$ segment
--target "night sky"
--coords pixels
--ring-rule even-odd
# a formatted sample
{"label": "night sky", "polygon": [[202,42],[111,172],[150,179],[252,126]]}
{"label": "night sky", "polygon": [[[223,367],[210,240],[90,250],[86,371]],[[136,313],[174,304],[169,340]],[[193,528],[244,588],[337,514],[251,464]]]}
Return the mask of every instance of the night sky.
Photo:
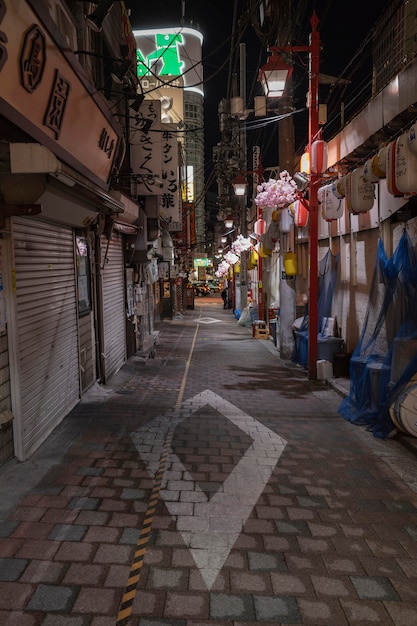
{"label": "night sky", "polygon": [[[154,0],[150,3],[145,3],[141,0],[125,0],[126,7],[131,9],[131,22],[133,29],[161,27],[182,24],[182,7],[186,6],[184,24],[198,28],[204,36],[203,51],[203,62],[205,82],[205,126],[211,130],[205,136],[207,171],[211,166],[212,146],[219,141],[217,108],[220,100],[227,97],[227,87],[230,75],[239,66],[229,67],[229,62],[222,66],[230,54],[234,4],[233,0],[225,0],[218,9],[218,3],[199,0]],[[351,0],[345,3],[332,0],[292,0],[292,12],[297,15],[296,32],[299,39],[292,44],[307,45],[310,31],[310,18],[314,9],[318,18],[321,43],[320,72],[337,77],[347,68],[344,76],[349,77],[352,71],[360,72],[361,63],[370,62],[369,54],[366,62],[364,54],[349,68],[350,61],[370,31],[373,24],[385,7],[390,4],[392,0]],[[247,108],[253,107],[253,96],[262,94],[257,78],[259,67],[266,61],[267,53],[265,45],[256,34],[253,28],[249,25],[241,41],[246,44],[247,94]],[[264,151],[276,155],[275,145],[277,141],[272,124],[263,131],[259,131],[253,142],[261,145]],[[304,140],[303,132],[307,133],[306,116],[302,114],[294,117],[296,132],[301,136],[298,140],[301,144]],[[295,103],[296,108],[305,107],[305,97],[307,82],[300,84],[301,95]],[[328,96],[328,88],[324,87],[320,100]],[[305,69],[299,68],[304,77],[300,81],[307,81]],[[238,0],[240,10],[245,6],[244,0]],[[238,64],[238,54],[234,62]]]}

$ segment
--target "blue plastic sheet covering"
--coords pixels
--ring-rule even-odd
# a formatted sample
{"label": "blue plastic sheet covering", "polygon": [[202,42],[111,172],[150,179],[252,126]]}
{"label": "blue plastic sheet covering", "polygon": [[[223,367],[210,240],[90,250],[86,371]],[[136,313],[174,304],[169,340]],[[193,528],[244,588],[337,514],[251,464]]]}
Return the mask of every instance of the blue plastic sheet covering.
{"label": "blue plastic sheet covering", "polygon": [[389,409],[404,386],[417,371],[417,355],[413,347],[417,338],[417,260],[409,234],[405,230],[392,257],[388,259],[380,239],[378,243],[377,257],[371,285],[367,309],[359,341],[352,355],[350,363],[350,393],[342,402],[338,410],[341,416],[350,422],[361,425],[367,425],[376,437],[387,438],[395,428],[389,413]]}
{"label": "blue plastic sheet covering", "polygon": [[[319,262],[318,293],[318,329],[322,328],[323,318],[331,317],[332,304],[334,292],[338,271],[339,255],[333,255],[329,249],[323,259]],[[292,357],[292,361],[307,369],[308,365],[308,314],[306,314],[299,329],[295,334],[295,344]],[[318,336],[318,342],[326,340],[319,331]]]}

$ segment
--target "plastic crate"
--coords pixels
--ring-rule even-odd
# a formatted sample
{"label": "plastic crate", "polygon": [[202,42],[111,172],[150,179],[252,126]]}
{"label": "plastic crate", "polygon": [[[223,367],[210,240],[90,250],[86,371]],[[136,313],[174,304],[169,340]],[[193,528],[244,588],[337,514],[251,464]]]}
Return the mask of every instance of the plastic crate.
{"label": "plastic crate", "polygon": [[266,332],[266,322],[262,320],[256,320],[252,321],[252,336],[255,337],[257,332],[261,330],[265,330]]}
{"label": "plastic crate", "polygon": [[269,333],[267,329],[265,328],[255,328],[254,333],[254,337],[257,339],[268,339],[269,337]]}

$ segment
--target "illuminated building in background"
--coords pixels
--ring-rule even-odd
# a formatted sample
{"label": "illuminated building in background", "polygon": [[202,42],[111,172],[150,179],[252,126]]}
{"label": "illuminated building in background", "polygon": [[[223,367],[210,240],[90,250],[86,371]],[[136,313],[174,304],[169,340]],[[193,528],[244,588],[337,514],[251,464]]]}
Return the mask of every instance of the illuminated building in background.
{"label": "illuminated building in background", "polygon": [[[161,101],[161,124],[169,124],[176,128],[178,139],[183,143],[184,163],[181,177],[183,185],[182,200],[195,205],[195,235],[198,248],[203,246],[205,233],[204,178],[204,138],[202,46],[203,38],[200,32],[192,28],[176,26],[171,28],[139,30],[134,30],[137,46],[137,69],[141,87],[146,99],[157,99]],[[172,216],[170,230],[181,230],[182,220]],[[164,216],[163,206],[160,214]]]}

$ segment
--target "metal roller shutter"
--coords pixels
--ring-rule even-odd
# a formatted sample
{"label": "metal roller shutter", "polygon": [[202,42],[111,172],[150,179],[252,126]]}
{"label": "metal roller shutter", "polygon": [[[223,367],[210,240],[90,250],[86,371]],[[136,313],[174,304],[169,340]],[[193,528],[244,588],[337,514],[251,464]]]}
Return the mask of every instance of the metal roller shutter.
{"label": "metal roller shutter", "polygon": [[124,257],[122,236],[118,232],[114,231],[109,245],[107,247],[107,241],[103,236],[102,245],[102,274],[103,296],[103,318],[104,332],[103,341],[105,358],[104,363],[104,375],[105,383],[115,373],[119,370],[126,360],[126,332],[125,327],[126,323],[125,302],[124,271]]}
{"label": "metal roller shutter", "polygon": [[29,457],[41,444],[76,404],[80,396],[76,290],[73,234],[71,229],[27,219],[14,218],[12,226],[16,283],[16,338],[20,393],[16,392],[15,402],[18,408],[19,444],[18,456],[23,460]]}

